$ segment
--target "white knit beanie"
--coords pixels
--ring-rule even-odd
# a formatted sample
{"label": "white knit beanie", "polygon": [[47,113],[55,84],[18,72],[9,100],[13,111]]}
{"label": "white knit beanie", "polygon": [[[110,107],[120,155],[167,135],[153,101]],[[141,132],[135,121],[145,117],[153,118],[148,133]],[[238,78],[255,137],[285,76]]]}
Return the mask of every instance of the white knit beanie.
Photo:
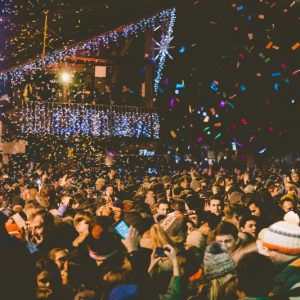
{"label": "white knit beanie", "polygon": [[271,225],[264,233],[262,237],[263,245],[267,248],[271,250],[277,251],[277,252],[289,255],[300,255],[300,237],[299,216],[295,213],[291,211],[284,216],[284,221],[277,222]]}

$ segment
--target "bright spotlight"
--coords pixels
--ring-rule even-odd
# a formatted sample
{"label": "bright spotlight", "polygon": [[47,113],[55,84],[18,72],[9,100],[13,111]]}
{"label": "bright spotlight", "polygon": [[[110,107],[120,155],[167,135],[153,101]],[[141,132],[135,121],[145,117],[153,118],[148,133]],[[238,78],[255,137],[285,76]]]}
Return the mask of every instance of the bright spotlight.
{"label": "bright spotlight", "polygon": [[73,76],[69,73],[65,72],[61,74],[61,79],[63,83],[69,83],[71,81],[72,77]]}

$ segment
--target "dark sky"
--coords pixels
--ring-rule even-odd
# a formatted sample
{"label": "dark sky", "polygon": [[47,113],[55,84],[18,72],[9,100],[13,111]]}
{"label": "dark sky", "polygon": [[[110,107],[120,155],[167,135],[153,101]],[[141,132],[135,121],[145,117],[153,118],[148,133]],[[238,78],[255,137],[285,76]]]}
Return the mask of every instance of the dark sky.
{"label": "dark sky", "polygon": [[[152,13],[157,10],[175,5],[177,13],[173,44],[176,48],[170,51],[175,61],[167,60],[157,104],[162,113],[163,121],[162,136],[171,142],[178,143],[197,144],[197,140],[202,141],[198,145],[212,144],[227,148],[235,140],[241,148],[249,148],[258,151],[265,146],[272,150],[300,149],[299,134],[300,89],[299,75],[296,71],[300,68],[300,48],[291,49],[300,39],[300,7],[296,1],[288,0],[172,0],[91,0],[81,1],[59,0],[45,1],[31,0],[29,1],[10,1],[3,12],[0,48],[1,68],[17,64],[42,52],[43,9],[49,10],[49,25],[52,31],[49,32],[49,50],[76,42]],[[186,87],[177,96],[174,92],[176,84],[184,80]],[[211,83],[217,81],[217,91],[211,90]],[[171,108],[168,103],[175,98],[175,107]],[[181,46],[186,48],[185,53],[178,53]],[[209,122],[204,122],[205,114],[209,115]],[[225,102],[225,107],[219,108],[220,101]],[[170,131],[176,132],[176,138],[171,137]],[[216,114],[211,113],[211,108],[216,109]],[[167,77],[169,84],[163,83]]]}
{"label": "dark sky", "polygon": [[26,59],[31,58],[42,52],[43,31],[44,21],[44,11],[49,11],[49,28],[48,51],[61,48],[63,46],[87,39],[118,26],[124,24],[153,13],[163,7],[167,7],[173,1],[141,0],[88,0],[84,1],[80,0],[53,0],[41,1],[37,0],[21,1],[16,1],[4,1],[2,12],[2,18],[0,34],[1,38],[0,47],[0,55],[5,58],[0,65],[0,69],[10,66],[17,65]]}

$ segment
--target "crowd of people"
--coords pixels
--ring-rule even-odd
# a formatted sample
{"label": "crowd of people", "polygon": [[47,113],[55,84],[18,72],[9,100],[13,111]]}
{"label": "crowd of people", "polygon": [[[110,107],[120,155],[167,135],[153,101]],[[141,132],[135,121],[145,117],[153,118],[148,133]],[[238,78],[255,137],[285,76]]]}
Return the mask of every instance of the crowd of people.
{"label": "crowd of people", "polygon": [[300,229],[299,225],[300,191],[299,173],[295,170],[281,170],[277,168],[224,168],[216,165],[203,168],[194,165],[177,171],[168,170],[155,175],[133,176],[126,172],[122,174],[113,166],[101,169],[97,166],[83,162],[78,167],[31,162],[23,166],[9,163],[1,169],[0,184],[0,271],[1,299],[101,300],[154,299],[176,300],[183,299],[197,300],[300,299]]}
{"label": "crowd of people", "polygon": [[68,85],[68,89],[63,90],[63,86],[54,81],[48,80],[48,83],[46,80],[39,83],[29,82],[15,89],[13,98],[22,101],[38,101],[55,102],[66,102],[82,104],[83,103],[93,104],[131,106],[143,106],[145,105],[143,97],[132,90],[125,84],[118,86],[110,84],[105,84],[96,88],[90,83],[84,83]]}

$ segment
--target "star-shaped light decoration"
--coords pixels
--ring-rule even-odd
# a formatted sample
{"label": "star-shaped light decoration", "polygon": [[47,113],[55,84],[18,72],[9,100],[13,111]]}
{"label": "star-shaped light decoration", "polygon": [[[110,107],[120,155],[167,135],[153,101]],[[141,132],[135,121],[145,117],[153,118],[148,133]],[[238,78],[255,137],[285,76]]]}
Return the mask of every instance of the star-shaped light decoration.
{"label": "star-shaped light decoration", "polygon": [[161,56],[166,55],[171,59],[173,60],[173,57],[170,55],[169,50],[169,49],[173,49],[176,47],[174,46],[170,46],[170,44],[174,37],[162,34],[161,40],[162,41],[158,42],[154,39],[153,40],[156,45],[156,49],[155,47],[154,50],[159,52],[157,54],[155,57],[155,61],[156,60],[161,57]]}

